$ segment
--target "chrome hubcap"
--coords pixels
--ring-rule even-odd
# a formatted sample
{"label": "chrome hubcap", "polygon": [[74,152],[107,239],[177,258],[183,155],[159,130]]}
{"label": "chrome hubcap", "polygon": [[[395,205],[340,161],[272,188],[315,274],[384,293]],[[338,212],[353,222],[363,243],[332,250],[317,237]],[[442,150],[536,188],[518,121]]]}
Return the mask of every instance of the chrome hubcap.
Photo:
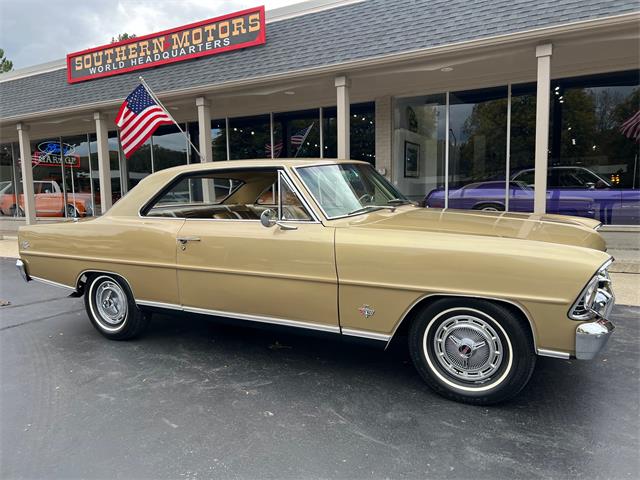
{"label": "chrome hubcap", "polygon": [[477,382],[490,378],[501,366],[504,354],[501,340],[496,331],[484,320],[478,317],[469,315],[459,315],[445,320],[437,329],[433,338],[433,345],[437,360],[447,373],[460,380]]}
{"label": "chrome hubcap", "polygon": [[110,325],[118,325],[126,318],[127,310],[127,301],[123,290],[118,284],[112,281],[105,281],[98,286],[95,295],[95,304],[101,318]]}

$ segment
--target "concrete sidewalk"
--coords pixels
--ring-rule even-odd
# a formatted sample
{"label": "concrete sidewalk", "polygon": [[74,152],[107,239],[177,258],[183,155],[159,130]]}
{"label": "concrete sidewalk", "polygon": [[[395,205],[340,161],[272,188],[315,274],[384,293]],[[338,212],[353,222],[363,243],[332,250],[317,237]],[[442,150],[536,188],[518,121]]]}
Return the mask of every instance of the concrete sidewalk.
{"label": "concrete sidewalk", "polygon": [[[623,260],[635,254],[636,259],[640,251],[629,251],[621,250],[619,251],[610,251],[616,260],[612,269],[612,277],[614,284],[614,288],[616,295],[616,304],[623,305],[640,306],[640,270],[637,269],[638,263],[625,262]],[[11,258],[17,258],[18,252],[17,237],[6,237],[0,240],[0,257]],[[634,270],[629,274],[629,264]],[[621,257],[623,262],[618,263]],[[629,252],[627,257],[625,255]]]}

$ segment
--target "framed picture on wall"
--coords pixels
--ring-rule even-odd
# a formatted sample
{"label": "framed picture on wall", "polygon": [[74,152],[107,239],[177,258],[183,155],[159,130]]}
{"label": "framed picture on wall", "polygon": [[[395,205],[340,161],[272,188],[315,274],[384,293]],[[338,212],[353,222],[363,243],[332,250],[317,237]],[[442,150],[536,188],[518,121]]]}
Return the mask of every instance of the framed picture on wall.
{"label": "framed picture on wall", "polygon": [[409,141],[405,141],[404,169],[404,178],[418,178],[420,173],[419,171],[420,157],[420,145]]}

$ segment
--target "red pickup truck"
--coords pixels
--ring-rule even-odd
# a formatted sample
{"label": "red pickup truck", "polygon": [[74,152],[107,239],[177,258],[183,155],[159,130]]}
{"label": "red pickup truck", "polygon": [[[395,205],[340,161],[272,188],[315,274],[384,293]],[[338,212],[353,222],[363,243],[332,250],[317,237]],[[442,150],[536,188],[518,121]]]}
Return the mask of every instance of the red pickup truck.
{"label": "red pickup truck", "polygon": [[[63,193],[58,183],[53,180],[33,181],[34,189],[36,215],[40,217],[64,217],[66,212],[66,217],[77,217],[90,216],[93,214],[92,203],[92,197],[90,193],[75,193],[67,192],[66,205]],[[19,194],[17,202],[13,183],[7,182],[8,183],[0,188],[0,214],[14,216],[17,210],[23,213],[24,205],[24,194]]]}

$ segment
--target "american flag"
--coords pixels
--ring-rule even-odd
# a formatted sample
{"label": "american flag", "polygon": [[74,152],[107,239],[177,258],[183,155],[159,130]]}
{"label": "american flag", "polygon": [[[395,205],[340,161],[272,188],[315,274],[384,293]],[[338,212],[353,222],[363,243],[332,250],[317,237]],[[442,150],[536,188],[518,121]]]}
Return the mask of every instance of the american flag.
{"label": "american flag", "polygon": [[158,105],[142,83],[126,98],[121,107],[116,118],[115,123],[120,129],[120,141],[126,158],[130,157],[154,132],[160,125],[173,123],[172,119],[162,106]]}
{"label": "american flag", "polygon": [[[283,148],[283,142],[279,142],[274,145],[273,154],[273,158],[279,158]],[[271,153],[272,149],[270,144],[266,144],[265,147],[266,152],[269,157],[271,157]]]}
{"label": "american flag", "polygon": [[314,125],[313,121],[308,127],[301,130],[292,135],[290,140],[292,145],[300,147],[303,144],[311,130]]}
{"label": "american flag", "polygon": [[620,130],[627,138],[640,142],[640,110],[631,117],[621,125]]}

